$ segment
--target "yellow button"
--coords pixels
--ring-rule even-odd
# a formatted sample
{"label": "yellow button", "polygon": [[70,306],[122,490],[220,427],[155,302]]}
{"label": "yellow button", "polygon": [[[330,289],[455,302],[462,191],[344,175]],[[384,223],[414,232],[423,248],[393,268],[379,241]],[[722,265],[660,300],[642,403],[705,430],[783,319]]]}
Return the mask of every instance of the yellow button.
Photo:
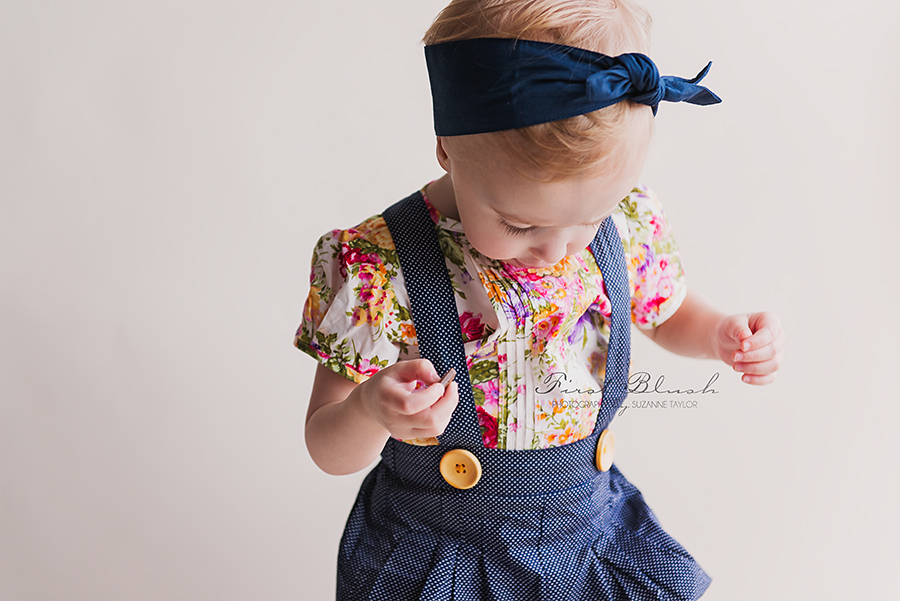
{"label": "yellow button", "polygon": [[455,449],[449,451],[443,455],[440,464],[440,472],[444,479],[452,486],[459,489],[467,489],[473,487],[479,480],[481,476],[482,470],[480,462],[476,456],[468,450],[462,449]]}
{"label": "yellow button", "polygon": [[615,438],[612,432],[608,429],[604,429],[599,437],[596,452],[596,466],[601,471],[605,471],[609,470],[613,462],[615,447]]}

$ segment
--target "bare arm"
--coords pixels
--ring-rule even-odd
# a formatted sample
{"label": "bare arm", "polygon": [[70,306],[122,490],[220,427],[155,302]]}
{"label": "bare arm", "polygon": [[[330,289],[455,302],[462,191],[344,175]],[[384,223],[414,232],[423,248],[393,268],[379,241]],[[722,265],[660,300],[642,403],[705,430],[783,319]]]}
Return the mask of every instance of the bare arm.
{"label": "bare arm", "polygon": [[359,402],[358,393],[360,385],[322,365],[318,364],[306,419],[305,439],[308,450],[314,462],[325,472],[334,475],[342,475],[354,473],[370,465],[379,455],[390,433],[365,415]]}
{"label": "bare arm", "polygon": [[679,355],[704,359],[723,359],[717,353],[715,339],[718,324],[728,316],[719,310],[700,293],[689,288],[686,297],[675,313],[657,327],[650,330],[639,330],[663,348]]}
{"label": "bare arm", "polygon": [[739,313],[728,315],[718,310],[701,294],[689,290],[684,301],[672,316],[655,329],[641,331],[662,347],[674,353],[690,357],[722,360],[736,372],[743,372],[742,381],[749,384],[762,385],[772,383],[779,369],[784,355],[785,334],[778,316],[771,312]]}
{"label": "bare arm", "polygon": [[[454,381],[445,389],[428,359],[417,359],[397,362],[383,369],[361,384],[357,384],[321,364],[318,365],[306,420],[305,439],[310,456],[319,468],[332,475],[344,475],[357,472],[371,464],[379,455],[390,435],[403,439],[437,436],[444,431],[458,402],[458,390]],[[422,389],[416,389],[417,381],[433,383]]]}

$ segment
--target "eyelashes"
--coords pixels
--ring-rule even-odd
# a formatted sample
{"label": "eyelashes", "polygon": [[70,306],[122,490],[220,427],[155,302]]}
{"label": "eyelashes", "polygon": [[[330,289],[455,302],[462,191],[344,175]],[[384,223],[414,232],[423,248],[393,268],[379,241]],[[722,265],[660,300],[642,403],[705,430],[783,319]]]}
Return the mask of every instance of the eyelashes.
{"label": "eyelashes", "polygon": [[509,224],[504,221],[501,221],[502,226],[506,229],[506,231],[512,235],[522,235],[535,228],[518,228]]}
{"label": "eyelashes", "polygon": [[[501,224],[508,233],[516,236],[523,235],[530,231],[538,228],[531,227],[527,228],[520,228],[513,226],[509,224],[503,220],[501,220]],[[601,226],[603,219],[595,223],[586,225],[585,227],[597,228]]]}

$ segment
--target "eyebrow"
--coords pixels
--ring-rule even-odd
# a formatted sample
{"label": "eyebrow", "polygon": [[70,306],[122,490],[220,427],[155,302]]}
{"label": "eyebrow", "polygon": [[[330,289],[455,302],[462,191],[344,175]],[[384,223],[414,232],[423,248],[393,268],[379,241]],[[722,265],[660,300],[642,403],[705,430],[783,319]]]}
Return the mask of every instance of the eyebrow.
{"label": "eyebrow", "polygon": [[[528,223],[528,220],[521,219],[510,215],[505,215],[500,212],[495,210],[496,213],[502,218],[507,221],[511,221],[521,223]],[[582,225],[593,225],[597,223],[602,221],[607,216],[605,216],[592,221],[587,223],[579,224]],[[539,226],[532,223],[528,227],[553,227],[551,226]]]}

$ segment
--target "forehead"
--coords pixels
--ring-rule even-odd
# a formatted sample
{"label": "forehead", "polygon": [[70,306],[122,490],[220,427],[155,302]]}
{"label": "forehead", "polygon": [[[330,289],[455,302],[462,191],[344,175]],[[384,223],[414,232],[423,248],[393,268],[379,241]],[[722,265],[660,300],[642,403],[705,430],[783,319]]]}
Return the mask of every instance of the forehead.
{"label": "forehead", "polygon": [[593,224],[611,214],[627,190],[621,191],[624,187],[609,177],[594,177],[563,180],[551,182],[528,182],[522,187],[510,185],[484,196],[486,208],[515,225],[538,227],[564,227]]}
{"label": "forehead", "polygon": [[467,197],[465,202],[478,204],[481,212],[486,216],[499,216],[516,225],[540,227],[563,227],[592,224],[612,213],[619,202],[630,192],[638,177],[633,165],[620,165],[615,161],[594,171],[568,178],[546,181],[546,174],[515,160],[484,136],[456,136],[447,149],[453,163],[455,188]]}

